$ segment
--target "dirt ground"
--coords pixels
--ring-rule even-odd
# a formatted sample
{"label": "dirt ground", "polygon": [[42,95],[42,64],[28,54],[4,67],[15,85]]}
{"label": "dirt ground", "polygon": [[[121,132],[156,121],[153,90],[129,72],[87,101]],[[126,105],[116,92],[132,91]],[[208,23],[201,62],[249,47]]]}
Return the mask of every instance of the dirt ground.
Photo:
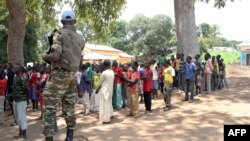
{"label": "dirt ground", "polygon": [[[157,100],[153,100],[153,115],[144,114],[144,105],[140,103],[140,110],[138,116],[133,118],[126,117],[127,110],[115,111],[114,114],[116,118],[113,120],[112,124],[103,125],[99,123],[97,117],[93,114],[88,116],[84,116],[77,114],[77,126],[75,134],[75,141],[83,141],[87,140],[92,141],[167,141],[165,140],[174,141],[223,141],[223,126],[226,124],[250,124],[250,74],[250,68],[236,65],[231,65],[227,67],[227,73],[229,85],[229,89],[217,91],[211,94],[203,96],[196,96],[193,103],[181,102],[185,95],[176,90],[174,91],[172,101],[174,107],[173,110],[165,112],[162,109],[164,103],[162,99]],[[28,140],[36,141],[40,141],[44,140],[43,136],[41,133],[41,121],[36,119],[39,117],[39,112],[28,112]],[[13,141],[13,136],[18,132],[18,127],[10,127],[9,124],[13,121],[12,117],[8,117],[7,126],[0,129],[0,141]],[[65,123],[62,117],[58,117],[59,132],[55,136],[55,141],[63,141],[65,137]],[[82,105],[77,105],[77,113],[79,113]]]}

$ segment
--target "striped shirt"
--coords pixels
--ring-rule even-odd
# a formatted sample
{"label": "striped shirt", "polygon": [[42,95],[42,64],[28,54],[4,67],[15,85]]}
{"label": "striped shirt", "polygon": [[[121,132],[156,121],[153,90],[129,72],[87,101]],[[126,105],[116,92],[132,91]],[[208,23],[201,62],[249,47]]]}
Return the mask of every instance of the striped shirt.
{"label": "striped shirt", "polygon": [[181,60],[179,62],[179,72],[185,72],[185,66],[186,62]]}

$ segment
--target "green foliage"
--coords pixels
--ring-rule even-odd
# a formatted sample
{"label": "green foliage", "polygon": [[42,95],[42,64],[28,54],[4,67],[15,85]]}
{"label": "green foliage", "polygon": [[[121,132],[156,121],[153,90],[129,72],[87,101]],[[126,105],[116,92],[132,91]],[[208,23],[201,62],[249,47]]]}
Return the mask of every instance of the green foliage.
{"label": "green foliage", "polygon": [[7,39],[8,35],[7,34],[7,30],[8,20],[6,15],[7,11],[6,9],[1,9],[0,7],[0,57],[1,55],[0,60],[0,64],[6,63],[7,61]]}
{"label": "green foliage", "polygon": [[24,51],[24,57],[25,63],[29,62],[33,62],[37,63],[41,62],[40,56],[41,50],[41,49],[38,45],[38,34],[39,24],[35,22],[28,22],[26,29],[26,34],[24,39],[24,43],[23,47]]}
{"label": "green foliage", "polygon": [[167,47],[171,46],[176,45],[176,38],[174,38],[174,25],[170,17],[163,15],[157,15],[152,18],[145,17],[144,15],[139,14],[134,17],[129,23],[128,28],[127,38],[129,39],[130,43],[130,47],[132,47],[131,52],[132,53],[138,55],[139,53],[143,53],[147,55],[154,55],[158,54],[164,50]]}
{"label": "green foliage", "polygon": [[[107,42],[108,33],[112,30],[112,23],[117,19],[121,12],[125,4],[125,0],[113,1],[115,0],[51,0],[25,0],[26,16],[27,31],[24,42],[24,57],[26,62],[28,61],[39,62],[39,53],[47,47],[47,33],[54,28],[58,27],[58,19],[55,18],[60,11],[55,7],[61,7],[61,8],[65,5],[70,5],[72,9],[76,11],[77,17],[77,21],[80,26],[79,28],[82,32],[85,37],[86,41],[96,42],[103,43]],[[0,53],[1,57],[0,62],[7,62],[7,48],[7,35],[6,31],[8,28],[7,21],[8,13],[6,5],[6,0],[0,2],[0,49],[1,49]]]}
{"label": "green foliage", "polygon": [[105,42],[107,37],[110,32],[112,25],[114,22],[119,16],[126,2],[125,0],[116,0],[118,1],[110,0],[75,0],[74,4],[72,2],[73,8],[78,16],[78,18],[77,16],[78,21],[83,21],[89,25],[93,31],[94,31],[96,39],[101,40],[99,41]]}
{"label": "green foliage", "polygon": [[206,23],[204,23],[200,24],[197,28],[197,31],[198,37],[208,37],[209,33],[210,25]]}
{"label": "green foliage", "polygon": [[[229,1],[234,2],[234,0],[214,0],[214,7],[221,8],[225,7],[226,6],[226,2]],[[206,2],[207,3],[211,1],[212,0],[199,0],[197,1]]]}
{"label": "green foliage", "polygon": [[224,47],[235,47],[241,42],[233,40],[228,40],[224,38],[220,37],[220,33],[219,28],[217,25],[210,25],[206,23],[201,23],[197,28],[198,42],[201,48],[201,52],[206,52],[213,47],[219,46]]}
{"label": "green foliage", "polygon": [[132,45],[131,47],[130,40],[129,41],[127,37],[127,33],[128,23],[125,21],[116,21],[114,24],[114,28],[112,32],[110,34],[109,40],[109,44],[113,47],[123,51],[131,53]]}

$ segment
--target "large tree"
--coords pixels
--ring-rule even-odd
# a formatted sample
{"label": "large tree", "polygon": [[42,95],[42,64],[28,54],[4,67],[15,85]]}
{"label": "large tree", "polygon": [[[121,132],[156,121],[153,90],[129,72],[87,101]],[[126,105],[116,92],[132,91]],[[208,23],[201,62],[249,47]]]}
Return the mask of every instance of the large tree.
{"label": "large tree", "polygon": [[174,31],[174,25],[170,17],[169,17],[165,15],[157,15],[152,18],[145,17],[144,15],[137,15],[129,22],[128,31],[128,37],[132,46],[133,54],[139,55],[137,54],[142,53],[146,55],[153,55],[160,54],[165,48],[170,46],[173,45],[172,39],[174,35],[173,29]]}
{"label": "large tree", "polygon": [[[39,35],[42,35],[39,30],[42,27],[39,22],[35,21],[30,19],[27,23],[26,28],[26,33],[24,39],[23,50],[24,60],[25,64],[27,61],[36,62],[40,61],[40,54],[39,54],[42,48],[41,49],[42,44],[38,44],[38,42],[42,43],[42,42]],[[8,16],[5,15],[8,15],[7,9],[4,10],[0,10],[0,57],[0,64],[6,63],[7,61],[7,47],[8,31],[7,26],[8,28]]]}
{"label": "large tree", "polygon": [[200,53],[200,49],[198,44],[196,31],[195,16],[195,9],[194,5],[195,1],[193,0],[174,0],[175,14],[176,31],[177,37],[177,53],[184,53],[186,57],[188,55],[194,56],[196,54]]}
{"label": "large tree", "polygon": [[57,12],[55,6],[61,6],[61,7],[65,4],[69,4],[76,12],[78,16],[78,21],[84,20],[88,22],[93,28],[98,37],[99,38],[103,38],[109,32],[109,28],[111,24],[114,19],[118,18],[119,15],[125,4],[125,0],[113,1],[115,0],[102,0],[104,1],[96,0],[87,1],[77,0],[74,1],[70,0],[6,0],[0,2],[0,9],[4,9],[7,6],[9,13],[8,39],[7,49],[8,51],[8,62],[13,63],[17,63],[24,64],[23,51],[23,43],[26,30],[26,24],[28,20],[32,19],[36,19],[40,18],[40,22],[46,26],[46,24],[54,25],[55,26],[57,19],[53,18],[59,13]]}
{"label": "large tree", "polygon": [[15,63],[19,63],[23,65],[24,64],[23,51],[23,42],[25,34],[26,27],[25,20],[25,5],[24,0],[6,0],[6,2],[9,12],[9,17],[8,36],[7,52],[8,56],[8,62]]}
{"label": "large tree", "polygon": [[[196,0],[174,0],[175,14],[176,27],[177,37],[177,53],[184,53],[186,57],[188,55],[189,55],[193,56],[198,53],[200,53],[200,48],[198,44],[196,28],[195,17],[195,4]],[[214,0],[214,6],[220,8],[224,7],[226,5],[226,1],[228,0]],[[204,2],[208,2],[211,0],[197,0],[200,1]],[[229,1],[233,1],[235,0],[231,0]]]}

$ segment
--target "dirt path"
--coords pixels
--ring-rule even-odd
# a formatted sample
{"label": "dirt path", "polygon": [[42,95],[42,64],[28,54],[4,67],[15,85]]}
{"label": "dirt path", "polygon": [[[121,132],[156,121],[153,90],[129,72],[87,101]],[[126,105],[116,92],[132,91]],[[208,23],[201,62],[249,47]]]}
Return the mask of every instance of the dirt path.
{"label": "dirt path", "polygon": [[[116,118],[112,124],[106,125],[99,124],[97,117],[95,115],[85,116],[77,115],[77,127],[75,135],[75,141],[85,141],[84,137],[88,138],[89,141],[167,141],[165,140],[174,141],[223,141],[223,125],[228,124],[250,124],[250,78],[249,72],[250,68],[230,66],[228,68],[228,79],[230,83],[230,87],[229,90],[225,90],[217,91],[212,94],[204,96],[196,96],[193,103],[182,102],[183,97],[183,93],[174,92],[173,99],[173,103],[174,109],[167,112],[163,112],[162,108],[164,104],[163,100],[153,100],[153,115],[144,114],[144,105],[140,103],[140,111],[137,117],[131,118],[126,117],[127,111],[125,110],[115,112],[114,114]],[[40,130],[41,125],[41,121],[35,119],[39,116],[39,112],[28,112],[28,134],[29,140],[36,141],[42,141],[43,137]],[[13,141],[12,136],[16,134],[17,130],[17,127],[7,127],[0,129],[0,141]],[[55,135],[56,141],[64,141],[65,125],[64,119],[58,116],[59,132]]]}

